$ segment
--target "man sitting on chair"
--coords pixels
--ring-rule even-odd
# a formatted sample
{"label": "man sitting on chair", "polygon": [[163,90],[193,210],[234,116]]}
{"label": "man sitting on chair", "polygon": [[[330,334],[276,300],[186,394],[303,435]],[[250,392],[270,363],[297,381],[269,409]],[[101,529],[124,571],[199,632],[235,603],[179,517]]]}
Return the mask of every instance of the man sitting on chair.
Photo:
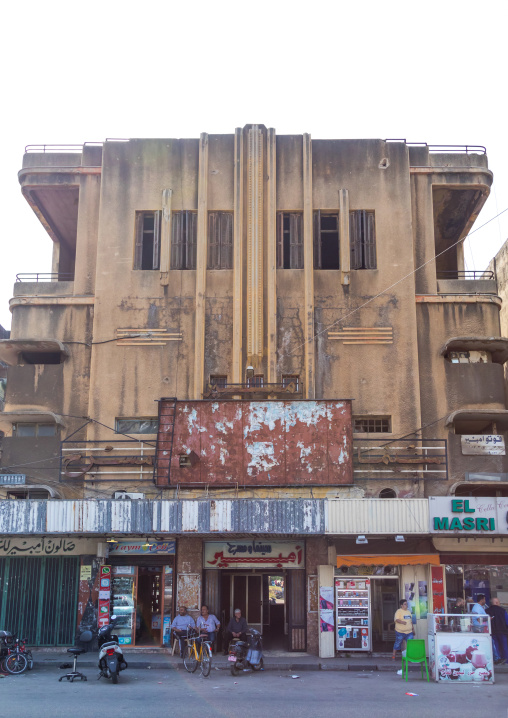
{"label": "man sitting on chair", "polygon": [[241,611],[238,607],[234,612],[234,617],[231,618],[226,628],[224,639],[224,655],[228,655],[228,650],[229,642],[234,638],[238,638],[245,642],[247,638],[246,634],[248,630],[248,626],[245,618],[242,618]]}
{"label": "man sitting on chair", "polygon": [[185,646],[185,642],[189,628],[195,628],[195,624],[194,620],[186,611],[186,606],[179,606],[179,615],[177,615],[171,625],[171,628],[179,640],[180,655],[183,659],[183,653]]}

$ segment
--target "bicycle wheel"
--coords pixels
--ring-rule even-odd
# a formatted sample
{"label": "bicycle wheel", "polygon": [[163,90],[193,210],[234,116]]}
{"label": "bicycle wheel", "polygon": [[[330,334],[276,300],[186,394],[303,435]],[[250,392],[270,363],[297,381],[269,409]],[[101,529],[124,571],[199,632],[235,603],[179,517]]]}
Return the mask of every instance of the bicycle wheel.
{"label": "bicycle wheel", "polygon": [[194,673],[197,669],[198,661],[196,655],[195,650],[193,645],[188,645],[184,652],[184,665],[186,670],[190,673]]}
{"label": "bicycle wheel", "polygon": [[211,654],[210,649],[207,643],[203,643],[202,649],[201,662],[201,672],[204,677],[208,677],[210,673],[211,669],[212,658]]}
{"label": "bicycle wheel", "polygon": [[24,652],[27,659],[27,666],[28,670],[32,670],[34,664],[32,652],[29,650]]}
{"label": "bicycle wheel", "polygon": [[25,671],[27,667],[28,663],[27,659],[25,655],[21,653],[14,653],[9,655],[5,661],[5,667],[8,672],[12,674],[19,674]]}

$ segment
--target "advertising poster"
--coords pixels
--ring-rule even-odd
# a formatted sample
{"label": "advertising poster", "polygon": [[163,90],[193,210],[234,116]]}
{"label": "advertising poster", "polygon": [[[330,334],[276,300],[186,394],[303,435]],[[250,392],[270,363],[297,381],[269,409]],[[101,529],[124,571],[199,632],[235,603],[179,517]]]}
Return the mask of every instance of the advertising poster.
{"label": "advertising poster", "polygon": [[436,634],[436,668],[439,681],[452,681],[490,683],[494,683],[494,678],[492,654],[492,645],[490,636],[479,634],[474,636],[458,633]]}
{"label": "advertising poster", "polygon": [[427,581],[419,581],[418,584],[419,608],[419,618],[423,619],[427,618],[428,610]]}
{"label": "advertising poster", "polygon": [[334,613],[332,609],[320,609],[320,633],[329,632],[334,632]]}
{"label": "advertising poster", "polygon": [[433,614],[444,614],[444,592],[443,569],[441,566],[431,566],[432,587],[433,607]]}
{"label": "advertising poster", "polygon": [[327,587],[329,586],[321,586],[320,589],[320,600],[319,598],[320,609],[333,609],[333,586]]}
{"label": "advertising poster", "polygon": [[171,616],[163,616],[163,645],[170,645],[171,629]]}
{"label": "advertising poster", "polygon": [[413,626],[416,624],[415,599],[415,582],[405,583],[405,594],[404,596],[408,603],[408,607],[411,613]]}

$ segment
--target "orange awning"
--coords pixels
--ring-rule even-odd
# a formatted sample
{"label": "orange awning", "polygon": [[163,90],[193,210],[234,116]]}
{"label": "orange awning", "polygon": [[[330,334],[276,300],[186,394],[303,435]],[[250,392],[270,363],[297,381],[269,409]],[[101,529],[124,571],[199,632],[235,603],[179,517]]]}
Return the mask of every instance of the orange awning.
{"label": "orange awning", "polygon": [[440,565],[440,558],[438,554],[392,555],[374,555],[358,554],[360,555],[337,556],[337,567],[345,566],[376,565],[422,565],[427,564],[436,565]]}

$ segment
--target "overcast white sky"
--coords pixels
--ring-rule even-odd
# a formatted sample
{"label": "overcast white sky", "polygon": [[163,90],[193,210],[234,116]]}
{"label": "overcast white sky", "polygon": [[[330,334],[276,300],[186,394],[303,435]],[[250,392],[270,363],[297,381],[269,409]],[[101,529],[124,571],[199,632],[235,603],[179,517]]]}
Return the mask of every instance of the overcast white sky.
{"label": "overcast white sky", "polygon": [[[491,195],[473,229],[508,207],[508,154],[506,76],[508,2],[475,2],[444,0],[427,2],[293,1],[182,2],[149,0],[138,4],[106,0],[83,3],[27,0],[6,5],[0,45],[3,93],[3,145],[0,166],[0,199],[3,222],[0,258],[0,324],[10,328],[9,302],[16,273],[50,272],[52,242],[21,195],[17,178],[26,144],[101,141],[108,137],[198,137],[200,132],[231,133],[237,127],[254,121],[275,128],[279,134],[309,132],[315,138],[401,138],[433,144],[478,144],[486,146],[494,180]],[[468,269],[483,269],[508,237],[508,212],[471,236],[465,253]]]}

